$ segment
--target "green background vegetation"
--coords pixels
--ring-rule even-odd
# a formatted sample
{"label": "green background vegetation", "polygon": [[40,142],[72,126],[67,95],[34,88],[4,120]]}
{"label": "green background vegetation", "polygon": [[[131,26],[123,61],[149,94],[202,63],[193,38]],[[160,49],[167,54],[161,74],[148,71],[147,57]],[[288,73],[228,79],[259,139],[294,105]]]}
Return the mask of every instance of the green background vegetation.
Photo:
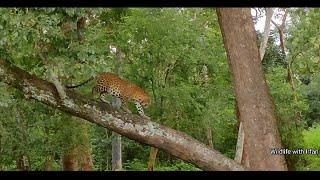
{"label": "green background vegetation", "polygon": [[[131,9],[108,9],[96,8],[92,9],[72,8],[27,8],[23,9],[0,8],[0,58],[10,60],[12,64],[24,69],[33,74],[50,81],[53,73],[57,74],[64,84],[81,82],[98,72],[111,71],[120,66],[121,70],[120,76],[140,86],[150,94],[153,103],[145,111],[152,120],[186,133],[204,143],[210,144],[206,132],[210,129],[214,148],[231,158],[234,157],[237,138],[238,124],[235,114],[235,98],[225,52],[215,10],[207,8]],[[263,63],[264,70],[275,105],[283,146],[288,149],[305,148],[320,149],[320,72],[320,38],[320,9],[290,9],[291,23],[287,26],[286,37],[287,55],[282,55],[277,41],[278,35],[277,31],[271,33]],[[93,159],[94,170],[111,170],[111,147],[112,137],[111,132],[80,119],[76,119],[68,115],[32,100],[25,100],[22,94],[1,82],[0,87],[0,170],[16,170],[16,160],[23,155],[28,158],[30,170],[53,170],[61,170],[61,155],[75,148],[79,154],[83,151],[89,151]],[[150,147],[122,137],[123,166],[124,170],[146,170]],[[199,170],[194,166],[184,162],[160,150],[156,162],[155,170]],[[314,155],[286,156],[290,169],[299,170],[320,170],[320,157]],[[287,66],[291,60],[296,91],[292,90],[287,78]],[[83,16],[89,16],[87,23],[81,31],[77,30],[77,20]],[[89,84],[77,90],[89,95],[93,84]],[[110,52],[109,45],[115,45],[123,57]],[[79,42],[78,33],[83,34],[84,40]],[[136,113],[131,103],[129,108]],[[205,68],[209,79],[205,78]],[[263,36],[258,32],[258,38]]]}

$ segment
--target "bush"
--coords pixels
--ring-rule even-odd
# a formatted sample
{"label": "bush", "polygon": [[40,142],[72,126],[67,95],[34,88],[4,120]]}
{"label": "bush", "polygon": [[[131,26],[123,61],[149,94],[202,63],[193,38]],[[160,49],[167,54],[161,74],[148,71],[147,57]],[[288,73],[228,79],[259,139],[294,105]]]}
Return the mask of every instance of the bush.
{"label": "bush", "polygon": [[307,130],[303,131],[303,140],[304,140],[303,144],[303,148],[306,149],[312,149],[317,151],[317,154],[304,154],[303,156],[304,160],[303,164],[300,165],[302,170],[319,170],[320,168],[320,158],[319,154],[320,144],[320,138],[319,140],[320,134],[320,124],[315,124],[315,125]]}

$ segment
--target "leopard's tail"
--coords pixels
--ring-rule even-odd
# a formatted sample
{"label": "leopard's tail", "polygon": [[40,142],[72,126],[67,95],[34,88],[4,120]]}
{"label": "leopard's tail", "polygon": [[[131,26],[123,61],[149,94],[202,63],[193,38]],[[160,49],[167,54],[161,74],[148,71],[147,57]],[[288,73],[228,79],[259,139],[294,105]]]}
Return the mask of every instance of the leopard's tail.
{"label": "leopard's tail", "polygon": [[92,77],[85,81],[77,85],[66,85],[67,88],[76,88],[84,85],[94,79],[96,78],[93,76]]}

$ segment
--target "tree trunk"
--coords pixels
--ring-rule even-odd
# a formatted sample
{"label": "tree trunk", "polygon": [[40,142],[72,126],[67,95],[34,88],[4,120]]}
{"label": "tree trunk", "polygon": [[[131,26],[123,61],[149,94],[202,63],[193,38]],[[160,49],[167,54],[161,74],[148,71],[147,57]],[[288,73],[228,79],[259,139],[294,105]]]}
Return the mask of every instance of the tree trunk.
{"label": "tree trunk", "polygon": [[159,124],[140,116],[129,113],[119,112],[107,104],[96,101],[78,93],[73,90],[65,89],[66,97],[61,99],[54,84],[34,76],[23,70],[13,65],[6,61],[0,59],[0,80],[13,87],[21,91],[26,99],[32,99],[69,114],[81,118],[118,133],[131,139],[160,149],[187,162],[192,163],[203,170],[247,170],[249,169],[237,163],[233,160],[225,156],[216,150],[209,147],[184,133]]}
{"label": "tree trunk", "polygon": [[[80,167],[80,170],[85,171],[92,171],[93,169],[92,153],[91,151],[89,139],[88,134],[88,126],[85,121],[81,121],[81,125],[80,123],[82,133],[80,133],[84,136],[79,137],[79,141],[83,142],[83,144],[78,145],[77,150],[77,156],[81,159],[79,163],[78,163]],[[75,121],[78,119],[74,116],[73,115],[73,120]]]}
{"label": "tree trunk", "polygon": [[92,171],[93,169],[93,164],[91,154],[91,152],[86,151],[84,158],[83,162],[84,161],[83,165],[82,163],[81,166],[81,170],[84,171]]}
{"label": "tree trunk", "polygon": [[19,171],[28,171],[29,169],[28,160],[27,156],[23,155],[20,155],[17,160],[16,162],[16,166]]}
{"label": "tree trunk", "polygon": [[229,66],[230,68],[235,88],[235,92],[240,115],[240,120],[243,124],[244,136],[244,152],[246,152],[246,158],[248,159],[249,167],[254,170],[287,170],[286,162],[283,155],[272,155],[271,150],[275,148],[282,148],[275,115],[274,112],[274,107],[263,72],[260,61],[259,51],[257,45],[257,39],[251,14],[249,8],[219,8],[217,11],[219,22],[223,37],[224,43],[227,53]]}
{"label": "tree trunk", "polygon": [[79,19],[77,21],[77,28],[78,40],[79,42],[83,42],[84,41],[84,37],[83,33],[85,26],[85,25],[87,18],[83,16],[84,17],[79,17]]}
{"label": "tree trunk", "polygon": [[112,147],[112,171],[118,171],[122,170],[122,159],[121,142],[121,136],[115,132],[113,132]]}
{"label": "tree trunk", "polygon": [[76,171],[78,170],[78,166],[76,156],[75,150],[71,150],[70,152],[64,152],[62,156],[62,167],[63,171]]}
{"label": "tree trunk", "polygon": [[291,67],[292,64],[290,63],[288,63],[287,72],[287,78],[290,85],[293,93],[293,97],[296,102],[298,101],[298,99],[296,93],[296,89],[293,77],[293,75]]}
{"label": "tree trunk", "polygon": [[[286,59],[285,49],[286,49],[285,44],[285,33],[286,19],[288,15],[288,9],[284,9],[284,14],[282,18],[282,22],[280,26],[278,25],[273,21],[272,22],[276,27],[278,29],[280,41],[280,46],[282,54],[284,57]],[[291,87],[293,94],[293,98],[296,103],[298,100],[297,94],[296,93],[296,89],[293,77],[292,68],[293,59],[291,62],[288,62],[288,60],[286,60],[287,63],[287,79]],[[295,115],[296,125],[300,122],[301,118],[301,112],[296,112]]]}
{"label": "tree trunk", "polygon": [[282,18],[282,22],[280,26],[278,25],[273,21],[271,21],[276,27],[278,29],[280,41],[280,45],[281,51],[284,57],[286,55],[285,52],[285,41],[284,43],[285,36],[284,38],[285,30],[285,24],[288,13],[288,11],[286,8],[284,14]]}
{"label": "tree trunk", "polygon": [[282,55],[285,55],[285,51],[284,40],[284,36],[283,29],[279,28],[278,31],[279,29],[280,42],[280,46]]}
{"label": "tree trunk", "polygon": [[[118,171],[122,170],[122,158],[121,135],[115,132],[112,132],[112,171]],[[115,109],[120,109],[121,104],[121,100],[118,98],[112,97],[112,101],[111,103],[112,107],[117,108]]]}
{"label": "tree trunk", "polygon": [[[210,120],[206,119],[208,120],[204,120],[204,125],[206,136],[208,143],[208,145],[212,148],[213,148],[212,131],[211,127],[211,123]],[[209,78],[207,65],[203,65],[202,72],[203,85],[206,89],[208,86]]]}
{"label": "tree trunk", "polygon": [[267,47],[267,43],[269,38],[270,32],[270,27],[273,13],[273,9],[271,8],[266,8],[266,17],[264,31],[263,41],[261,42],[260,49],[260,57],[261,61],[262,61],[265,54],[265,51]]}
{"label": "tree trunk", "polygon": [[[248,164],[248,160],[245,158],[243,158],[243,152],[244,136],[244,132],[243,128],[242,123],[240,120],[240,117],[238,108],[236,105],[237,117],[237,118],[240,123],[239,127],[237,143],[236,150],[235,161],[239,163]],[[267,43],[269,38],[270,32],[270,27],[273,14],[273,12],[274,12],[272,8],[266,8],[266,18],[265,23],[263,40],[262,40],[259,51],[260,53],[260,60],[262,61],[265,54],[265,52],[267,48]],[[245,163],[244,160],[247,160]]]}
{"label": "tree trunk", "polygon": [[209,124],[206,128],[205,126],[206,135],[209,147],[212,148],[213,148],[213,147],[212,132],[210,124],[212,123],[208,122]]}
{"label": "tree trunk", "polygon": [[288,9],[283,10],[285,11],[283,16],[282,20],[281,29],[280,27],[281,31],[280,35],[281,34],[280,36],[282,38],[280,39],[281,45],[282,53],[285,57],[285,45],[284,38],[285,40],[284,34],[285,36],[285,29],[286,31],[285,26],[286,20],[288,13]]}
{"label": "tree trunk", "polygon": [[[118,171],[122,170],[122,149],[121,145],[122,145],[121,137],[122,136],[115,132],[112,132],[112,171]],[[116,56],[118,61],[116,63],[114,70],[118,75],[121,74],[122,70],[122,68],[121,67],[124,55],[118,48],[119,47],[115,47],[116,49]],[[120,99],[115,97],[112,97],[111,102],[111,106],[115,108],[116,109],[120,109],[122,104]]]}
{"label": "tree trunk", "polygon": [[158,150],[157,148],[151,147],[149,159],[148,164],[148,171],[152,171],[154,170],[155,162]]}

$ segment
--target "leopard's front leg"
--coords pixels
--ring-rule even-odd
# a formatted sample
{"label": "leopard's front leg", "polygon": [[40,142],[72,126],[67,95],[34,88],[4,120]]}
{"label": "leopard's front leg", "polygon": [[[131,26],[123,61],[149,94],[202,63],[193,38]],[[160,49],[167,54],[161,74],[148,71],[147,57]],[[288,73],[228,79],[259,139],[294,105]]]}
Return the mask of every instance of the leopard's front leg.
{"label": "leopard's front leg", "polygon": [[129,113],[133,113],[128,109],[128,104],[127,103],[128,99],[127,98],[119,97],[121,100],[121,108],[125,111]]}
{"label": "leopard's front leg", "polygon": [[143,108],[140,102],[138,101],[134,101],[135,107],[137,108],[139,115],[143,117],[148,119],[149,121],[150,119],[150,117],[146,116],[144,112]]}

